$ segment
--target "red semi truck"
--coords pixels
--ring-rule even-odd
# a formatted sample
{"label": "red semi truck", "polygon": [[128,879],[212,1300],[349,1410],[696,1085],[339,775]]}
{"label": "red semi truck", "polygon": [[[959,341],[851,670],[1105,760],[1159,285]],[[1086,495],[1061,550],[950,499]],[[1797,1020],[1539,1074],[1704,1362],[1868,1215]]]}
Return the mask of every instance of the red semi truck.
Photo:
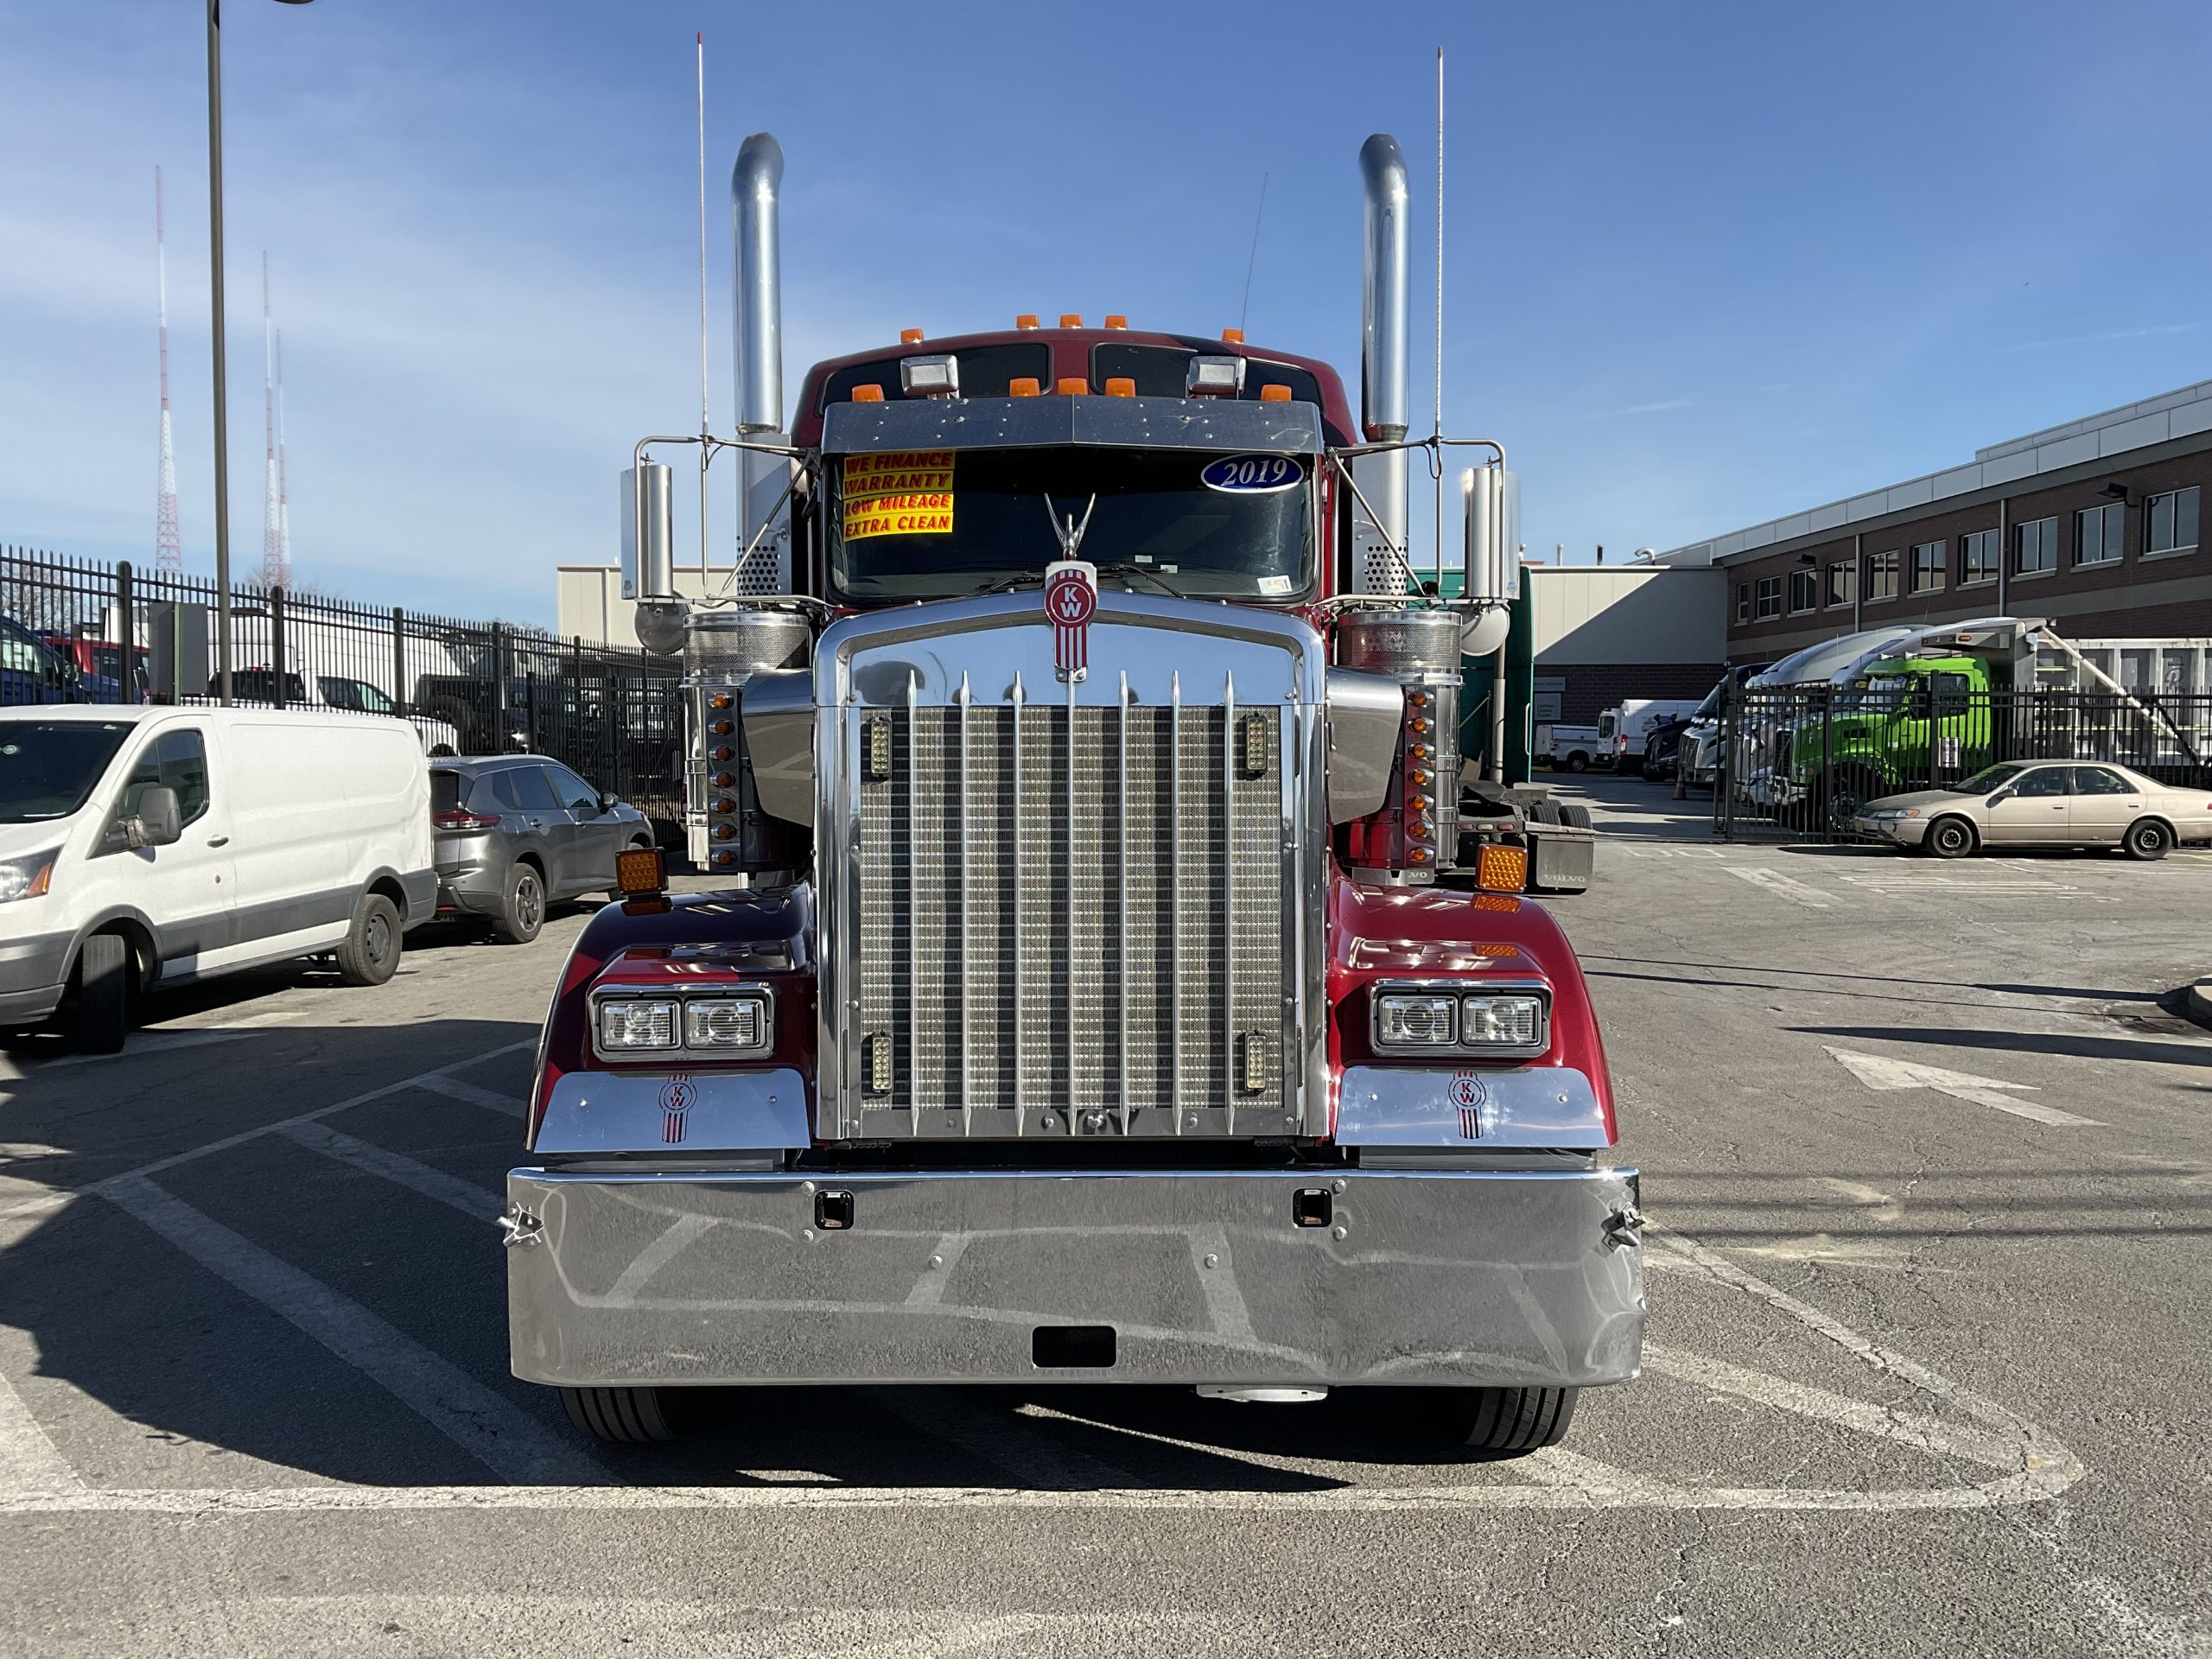
{"label": "red semi truck", "polygon": [[[782,152],[756,134],[737,162],[740,438],[645,441],[625,483],[640,636],[683,657],[692,721],[693,849],[710,889],[667,893],[655,854],[625,859],[625,901],[595,915],[564,967],[538,1052],[524,1166],[510,1173],[506,1227],[513,1371],[559,1389],[577,1427],[611,1441],[665,1438],[685,1388],[737,1385],[1121,1382],[1272,1400],[1361,1389],[1421,1406],[1474,1446],[1516,1452],[1556,1442],[1583,1388],[1638,1376],[1643,1313],[1637,1172],[1611,1161],[1618,1130],[1603,1045],[1577,957],[1548,911],[1523,895],[1527,858],[1459,788],[1458,702],[1463,645],[1495,648],[1499,463],[1468,478],[1475,601],[1448,607],[1422,597],[1407,556],[1406,168],[1395,140],[1367,143],[1363,398],[1357,418],[1332,369],[1305,356],[1078,318],[855,353],[810,369],[785,428],[775,245]],[[668,473],[647,451],[681,441],[741,454],[745,533],[727,601],[677,600],[667,562]]]}

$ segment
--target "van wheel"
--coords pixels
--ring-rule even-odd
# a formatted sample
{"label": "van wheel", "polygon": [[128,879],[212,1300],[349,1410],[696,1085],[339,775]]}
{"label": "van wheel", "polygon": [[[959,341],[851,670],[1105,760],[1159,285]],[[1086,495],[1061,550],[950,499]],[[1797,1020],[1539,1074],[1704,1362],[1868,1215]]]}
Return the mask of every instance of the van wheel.
{"label": "van wheel", "polygon": [[402,925],[398,911],[391,899],[381,893],[365,893],[347,935],[335,954],[340,977],[346,984],[365,987],[384,984],[394,976],[402,953]]}
{"label": "van wheel", "polygon": [[2174,833],[2164,823],[2153,819],[2141,819],[2131,825],[2123,841],[2123,846],[2129,857],[2147,861],[2162,859],[2174,844]]}
{"label": "van wheel", "polygon": [[538,936],[545,914],[545,894],[543,881],[534,866],[518,861],[512,868],[500,912],[494,924],[494,931],[500,939],[510,944],[528,944]]}
{"label": "van wheel", "polygon": [[80,953],[75,1030],[78,1048],[84,1052],[111,1055],[124,1049],[129,1022],[132,975],[130,955],[125,941],[118,934],[97,934],[86,939]]}
{"label": "van wheel", "polygon": [[1570,753],[1567,760],[1567,769],[1572,773],[1581,773],[1587,770],[1590,763],[1588,756],[1580,752]]}
{"label": "van wheel", "polygon": [[1925,832],[1923,845],[1929,855],[1940,859],[1956,859],[1973,851],[1975,837],[1972,826],[1963,817],[1950,816],[1937,819]]}
{"label": "van wheel", "polygon": [[1420,1397],[1411,1402],[1419,1415],[1452,1442],[1476,1451],[1510,1454],[1525,1453],[1558,1444],[1565,1437],[1577,1402],[1580,1389],[1573,1388],[1507,1387],[1441,1388],[1406,1391]]}
{"label": "van wheel", "polygon": [[674,1440],[675,1436],[661,1389],[653,1387],[563,1388],[560,1390],[566,1414],[574,1427],[603,1442],[613,1444],[641,1444]]}

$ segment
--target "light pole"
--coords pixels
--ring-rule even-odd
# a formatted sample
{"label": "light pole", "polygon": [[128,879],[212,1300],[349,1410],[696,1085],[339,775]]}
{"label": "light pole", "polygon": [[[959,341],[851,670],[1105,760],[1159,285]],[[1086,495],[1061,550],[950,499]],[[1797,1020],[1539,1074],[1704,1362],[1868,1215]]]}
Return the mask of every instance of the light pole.
{"label": "light pole", "polygon": [[[207,0],[207,22],[211,237],[211,265],[214,450],[214,491],[218,627],[217,652],[220,704],[229,707],[234,699],[227,499],[227,442],[220,94],[219,0]],[[310,0],[283,0],[283,3],[305,4]]]}

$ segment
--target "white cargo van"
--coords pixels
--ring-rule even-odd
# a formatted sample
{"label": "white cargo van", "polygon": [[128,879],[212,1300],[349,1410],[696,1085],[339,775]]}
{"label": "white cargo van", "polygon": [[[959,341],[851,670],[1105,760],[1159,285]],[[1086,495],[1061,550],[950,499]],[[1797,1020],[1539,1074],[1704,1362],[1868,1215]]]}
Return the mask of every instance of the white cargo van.
{"label": "white cargo van", "polygon": [[434,914],[435,883],[426,766],[414,731],[398,721],[362,715],[248,708],[34,706],[0,709],[0,1025],[31,1024],[68,1005],[82,1046],[97,1052],[118,1049],[139,992],[288,958],[331,953],[347,983],[381,984],[397,969],[403,932]]}

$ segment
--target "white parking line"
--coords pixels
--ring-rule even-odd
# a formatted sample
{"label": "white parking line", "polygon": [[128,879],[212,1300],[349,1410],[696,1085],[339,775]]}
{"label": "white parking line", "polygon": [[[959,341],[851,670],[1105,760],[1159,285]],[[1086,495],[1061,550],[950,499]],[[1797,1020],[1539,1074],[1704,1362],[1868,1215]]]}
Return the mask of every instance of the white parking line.
{"label": "white parking line", "polygon": [[512,1403],[354,1301],[194,1209],[144,1177],[133,1175],[101,1183],[101,1193],[224,1281],[274,1311],[394,1395],[505,1481],[588,1484],[605,1479],[604,1472],[577,1441],[554,1433]]}
{"label": "white parking line", "polygon": [[504,1204],[499,1195],[405,1156],[316,1122],[287,1124],[276,1132],[313,1151],[442,1202],[480,1221],[496,1226]]}
{"label": "white parking line", "polygon": [[512,1116],[521,1116],[527,1112],[529,1103],[524,1098],[489,1090],[450,1076],[448,1071],[442,1071],[415,1080],[417,1086],[456,1100]]}
{"label": "white parking line", "polygon": [[1828,895],[1770,868],[1761,867],[1727,866],[1729,874],[1789,901],[1808,908],[1823,909],[1835,907],[1837,901]]}

